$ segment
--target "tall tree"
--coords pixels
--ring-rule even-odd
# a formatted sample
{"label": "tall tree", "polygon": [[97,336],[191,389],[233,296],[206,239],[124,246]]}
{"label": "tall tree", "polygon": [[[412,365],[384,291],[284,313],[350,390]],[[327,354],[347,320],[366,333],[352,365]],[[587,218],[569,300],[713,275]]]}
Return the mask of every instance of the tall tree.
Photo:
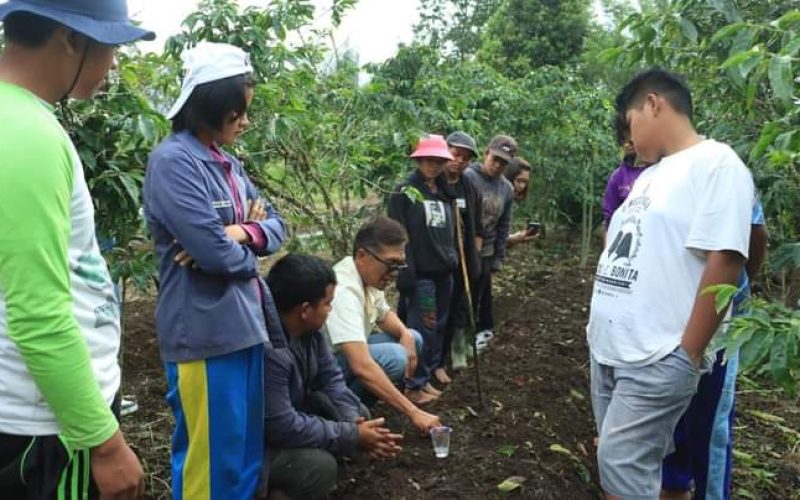
{"label": "tall tree", "polygon": [[454,56],[459,59],[464,60],[476,54],[482,43],[481,34],[487,21],[503,2],[503,0],[420,0],[419,10],[420,20],[415,27],[415,33],[419,41],[437,48],[446,55]]}
{"label": "tall tree", "polygon": [[547,65],[562,66],[572,61],[581,53],[589,26],[591,0],[505,0],[489,19],[482,37],[482,45],[478,55],[480,59],[511,76],[524,76],[536,68]]}
{"label": "tall tree", "polygon": [[654,0],[639,0],[639,9],[629,0],[601,0],[596,5],[602,9],[603,15],[597,16],[591,20],[585,37],[583,50],[579,58],[580,63],[577,67],[578,71],[587,82],[603,82],[613,89],[621,88],[630,77],[633,70],[627,67],[610,64],[600,55],[607,51],[624,46],[629,39],[620,27],[623,22],[638,12],[650,11],[651,7],[647,3]]}

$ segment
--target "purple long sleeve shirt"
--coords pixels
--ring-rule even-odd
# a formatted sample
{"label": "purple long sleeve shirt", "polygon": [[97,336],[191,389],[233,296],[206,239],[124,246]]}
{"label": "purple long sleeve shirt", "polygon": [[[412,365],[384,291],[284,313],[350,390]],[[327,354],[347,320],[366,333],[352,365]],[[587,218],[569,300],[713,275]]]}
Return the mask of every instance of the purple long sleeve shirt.
{"label": "purple long sleeve shirt", "polygon": [[632,163],[622,162],[612,173],[609,177],[603,201],[604,221],[604,226],[607,228],[613,214],[627,198],[637,178],[648,167],[644,166],[636,167]]}

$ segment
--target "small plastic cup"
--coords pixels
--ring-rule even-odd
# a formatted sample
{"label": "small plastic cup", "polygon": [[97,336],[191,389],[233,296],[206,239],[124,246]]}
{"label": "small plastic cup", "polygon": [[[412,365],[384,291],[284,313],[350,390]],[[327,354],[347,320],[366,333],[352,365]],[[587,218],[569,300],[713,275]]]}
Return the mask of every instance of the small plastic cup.
{"label": "small plastic cup", "polygon": [[452,432],[452,428],[444,426],[435,427],[430,430],[430,433],[435,455],[438,458],[445,458],[449,455],[450,439]]}

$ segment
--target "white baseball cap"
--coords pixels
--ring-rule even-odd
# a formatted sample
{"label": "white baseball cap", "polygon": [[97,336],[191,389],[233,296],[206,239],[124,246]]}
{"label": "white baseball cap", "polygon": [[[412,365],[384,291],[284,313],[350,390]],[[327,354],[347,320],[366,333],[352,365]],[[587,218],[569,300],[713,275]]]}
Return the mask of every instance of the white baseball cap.
{"label": "white baseball cap", "polygon": [[185,73],[180,95],[167,115],[168,120],[174,118],[181,110],[196,87],[202,84],[253,72],[249,54],[237,47],[229,44],[206,42],[199,42],[195,47],[185,50],[181,56]]}

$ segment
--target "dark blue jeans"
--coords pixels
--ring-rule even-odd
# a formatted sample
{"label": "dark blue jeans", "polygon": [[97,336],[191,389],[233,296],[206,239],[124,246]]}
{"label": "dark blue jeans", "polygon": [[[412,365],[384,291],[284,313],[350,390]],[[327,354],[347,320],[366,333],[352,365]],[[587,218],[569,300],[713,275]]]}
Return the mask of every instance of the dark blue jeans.
{"label": "dark blue jeans", "polygon": [[408,296],[401,296],[401,300],[407,300],[407,326],[417,331],[422,335],[423,341],[422,355],[418,360],[418,367],[415,375],[409,383],[409,389],[419,389],[425,386],[430,380],[431,371],[441,366],[444,355],[443,350],[444,339],[450,308],[453,285],[453,279],[451,273],[434,279],[418,279],[413,293]]}

